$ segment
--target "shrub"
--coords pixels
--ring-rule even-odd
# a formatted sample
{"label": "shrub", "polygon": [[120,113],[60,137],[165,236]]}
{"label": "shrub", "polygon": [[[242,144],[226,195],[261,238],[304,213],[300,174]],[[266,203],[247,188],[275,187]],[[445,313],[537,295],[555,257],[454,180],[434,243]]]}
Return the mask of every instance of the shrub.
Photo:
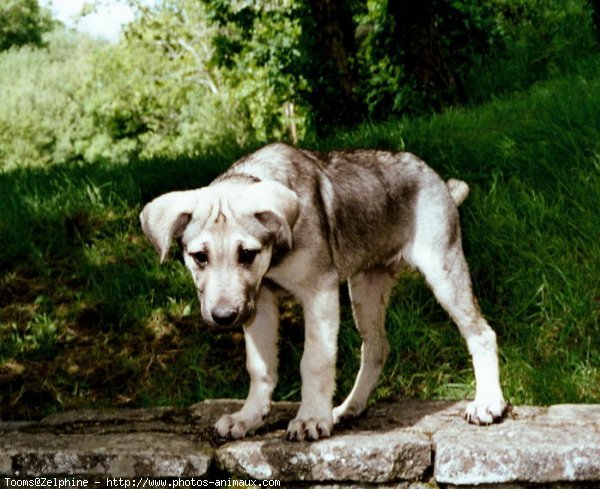
{"label": "shrub", "polygon": [[76,158],[81,154],[81,141],[92,138],[96,128],[85,119],[85,110],[81,102],[82,81],[88,76],[90,70],[89,55],[97,46],[88,39],[66,31],[55,31],[48,38],[48,47],[43,49],[28,47],[10,49],[0,55],[0,168],[58,163]]}

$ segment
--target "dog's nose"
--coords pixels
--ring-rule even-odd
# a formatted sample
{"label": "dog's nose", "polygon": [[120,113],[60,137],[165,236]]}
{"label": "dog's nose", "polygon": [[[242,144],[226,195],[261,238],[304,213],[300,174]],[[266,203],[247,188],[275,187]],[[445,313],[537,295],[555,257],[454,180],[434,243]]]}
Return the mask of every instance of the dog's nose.
{"label": "dog's nose", "polygon": [[234,323],[238,316],[238,311],[231,309],[218,308],[213,310],[211,314],[212,318],[217,325],[222,326],[230,326]]}

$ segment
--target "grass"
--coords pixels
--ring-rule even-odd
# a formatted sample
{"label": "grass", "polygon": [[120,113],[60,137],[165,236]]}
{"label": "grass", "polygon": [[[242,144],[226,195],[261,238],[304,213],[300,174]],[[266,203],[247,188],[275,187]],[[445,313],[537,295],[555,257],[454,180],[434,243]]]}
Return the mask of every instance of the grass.
{"label": "grass", "polygon": [[[208,397],[245,397],[247,385],[241,334],[212,334],[203,329],[191,280],[178,259],[159,267],[154,251],[140,232],[137,216],[144,202],[165,191],[203,185],[246,151],[233,145],[199,158],[157,159],[118,166],[65,164],[46,169],[25,168],[0,173],[0,417],[6,419],[38,417],[53,411],[76,407],[160,405],[185,405]],[[461,209],[465,247],[480,305],[499,337],[503,386],[512,403],[600,402],[600,219],[600,62],[591,59],[578,73],[535,85],[531,90],[492,101],[478,107],[451,110],[437,116],[365,126],[310,145],[320,148],[359,147],[406,149],[420,155],[443,175],[462,178],[470,184],[472,193]],[[458,333],[418,275],[409,275],[397,285],[388,314],[388,335],[393,349],[374,398],[398,395],[451,399],[473,396],[474,382],[467,351]],[[300,387],[299,366],[303,331],[296,304],[283,304],[280,380],[277,399],[298,399]],[[345,306],[340,337],[338,400],[349,391],[358,367],[360,341]]]}
{"label": "grass", "polygon": [[[597,61],[587,65],[586,72],[538,85],[528,92],[492,102],[474,109],[449,111],[441,116],[385,126],[365,127],[328,142],[332,146],[361,146],[376,140],[379,147],[404,147],[421,155],[445,177],[457,176],[469,182],[473,192],[461,209],[467,256],[482,309],[499,335],[502,358],[503,385],[513,403],[600,402],[600,330],[599,326],[600,284],[600,223],[597,211],[600,207],[600,81]],[[453,328],[419,283],[399,285],[390,315],[390,340],[398,345],[380,389],[382,394],[399,392],[396,372],[403,372],[404,391],[431,397],[472,396],[474,385],[468,359]]]}

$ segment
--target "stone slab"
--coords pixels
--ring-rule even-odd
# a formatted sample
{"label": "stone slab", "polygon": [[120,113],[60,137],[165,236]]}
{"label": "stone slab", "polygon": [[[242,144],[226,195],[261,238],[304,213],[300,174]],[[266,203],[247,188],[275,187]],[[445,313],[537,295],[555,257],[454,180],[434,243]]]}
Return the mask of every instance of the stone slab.
{"label": "stone slab", "polygon": [[467,402],[398,399],[374,403],[363,416],[337,425],[332,438],[311,443],[293,443],[282,440],[288,421],[295,416],[299,403],[275,403],[265,425],[253,437],[230,443],[216,437],[212,425],[223,414],[238,410],[243,402],[236,400],[214,400],[201,402],[188,408],[111,409],[99,411],[77,411],[55,414],[39,422],[0,422],[0,476],[65,475],[131,477],[210,477],[223,474],[212,469],[216,467],[249,479],[282,479],[287,487],[313,487],[315,483],[330,487],[366,488],[373,484],[402,489],[437,487],[435,480],[427,480],[433,473],[442,487],[522,489],[530,486],[556,489],[600,487],[600,405],[559,405],[547,407],[514,406],[502,424],[486,427],[469,426],[462,417]]}
{"label": "stone slab", "polygon": [[173,408],[167,407],[157,407],[153,408],[122,408],[116,409],[94,410],[85,409],[74,411],[69,411],[53,414],[46,417],[40,422],[40,425],[54,427],[75,426],[93,424],[97,425],[102,424],[114,424],[137,422],[146,422],[157,421],[167,415],[177,411]]}
{"label": "stone slab", "polygon": [[525,482],[520,483],[502,483],[486,484],[464,485],[445,485],[444,483],[443,489],[599,489],[598,485],[594,483],[582,482],[558,482],[539,484],[533,484]]}
{"label": "stone slab", "polygon": [[227,444],[216,451],[216,463],[219,468],[242,477],[258,479],[272,479],[304,481],[336,481],[383,482],[421,478],[431,467],[432,461],[430,438],[422,434],[400,430],[394,430],[385,432],[366,432],[350,434],[343,434],[315,442],[306,442],[294,443],[284,441],[281,436],[275,439],[240,441]]}
{"label": "stone slab", "polygon": [[17,431],[25,429],[29,427],[36,426],[38,422],[32,421],[4,421],[0,420],[0,434],[4,432],[13,431]]}
{"label": "stone slab", "polygon": [[584,427],[576,423],[561,422],[550,416],[541,416],[528,422],[512,421],[508,420],[499,425],[484,427],[462,426],[442,429],[433,435],[435,451],[434,476],[438,482],[462,485],[489,483],[523,482],[542,483],[565,481],[600,481],[600,432],[592,422]]}
{"label": "stone slab", "polygon": [[166,433],[125,433],[102,435],[64,435],[37,433],[21,433],[12,431],[4,434],[0,438],[0,475],[14,476],[66,475],[129,477],[143,476],[164,477],[201,477],[208,471],[213,455],[213,449],[206,443],[193,441],[187,437]]}
{"label": "stone slab", "polygon": [[591,425],[595,429],[600,429],[600,405],[596,404],[562,404],[558,405],[554,405],[547,408],[547,414],[545,415],[545,419],[551,421],[564,421],[571,424],[576,423],[582,423]]}

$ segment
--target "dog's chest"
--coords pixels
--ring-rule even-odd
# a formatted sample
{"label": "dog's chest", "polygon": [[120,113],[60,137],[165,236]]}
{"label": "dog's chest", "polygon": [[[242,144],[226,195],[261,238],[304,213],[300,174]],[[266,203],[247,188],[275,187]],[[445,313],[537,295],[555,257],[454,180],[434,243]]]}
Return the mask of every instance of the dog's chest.
{"label": "dog's chest", "polygon": [[288,253],[282,261],[274,266],[271,266],[265,275],[266,278],[274,282],[279,286],[295,295],[302,295],[302,291],[308,289],[313,288],[320,277],[326,274],[336,273],[336,269],[324,242],[322,247],[317,246],[297,248],[293,251]]}

